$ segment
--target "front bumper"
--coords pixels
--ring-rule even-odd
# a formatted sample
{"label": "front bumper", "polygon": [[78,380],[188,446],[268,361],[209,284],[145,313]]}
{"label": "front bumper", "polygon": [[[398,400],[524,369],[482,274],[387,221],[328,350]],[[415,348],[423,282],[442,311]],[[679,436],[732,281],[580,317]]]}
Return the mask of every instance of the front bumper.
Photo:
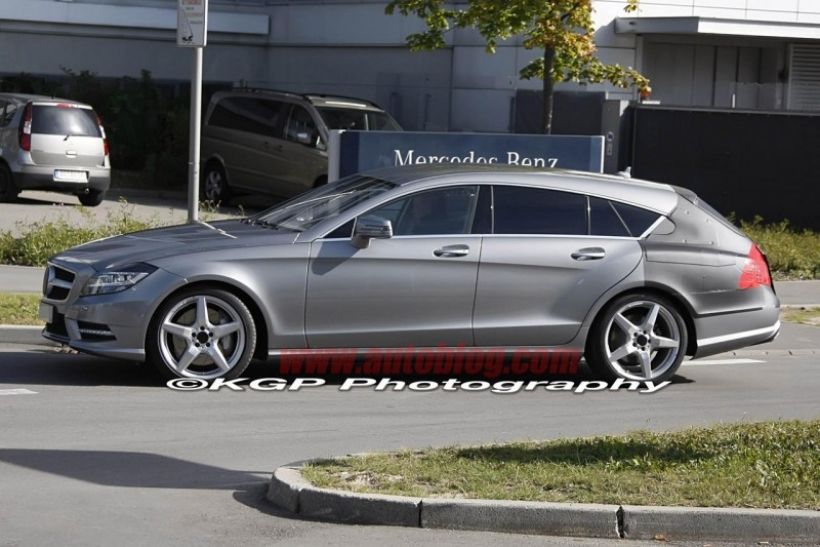
{"label": "front bumper", "polygon": [[61,299],[43,296],[42,303],[52,307],[52,315],[42,333],[45,338],[67,345],[79,351],[112,358],[144,361],[146,334],[152,317],[156,309],[169,293],[185,284],[185,280],[162,269],[158,269],[131,288],[121,292],[106,295],[80,296],[82,288],[90,277],[97,272],[89,266],[81,266],[50,263],[44,283],[44,295],[55,294],[50,284],[54,283],[52,271],[56,267],[75,274],[67,296]]}

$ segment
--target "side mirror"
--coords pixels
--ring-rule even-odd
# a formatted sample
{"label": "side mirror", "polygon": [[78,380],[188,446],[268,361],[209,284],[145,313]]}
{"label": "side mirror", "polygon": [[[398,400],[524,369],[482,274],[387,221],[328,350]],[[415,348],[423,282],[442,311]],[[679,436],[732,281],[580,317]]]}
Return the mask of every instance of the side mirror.
{"label": "side mirror", "polygon": [[306,132],[297,132],[296,135],[296,140],[301,144],[310,146],[314,145],[313,139],[310,133]]}
{"label": "side mirror", "polygon": [[391,221],[380,217],[372,216],[368,217],[359,217],[355,223],[351,240],[355,246],[363,249],[368,247],[371,239],[388,239],[393,237],[393,230]]}

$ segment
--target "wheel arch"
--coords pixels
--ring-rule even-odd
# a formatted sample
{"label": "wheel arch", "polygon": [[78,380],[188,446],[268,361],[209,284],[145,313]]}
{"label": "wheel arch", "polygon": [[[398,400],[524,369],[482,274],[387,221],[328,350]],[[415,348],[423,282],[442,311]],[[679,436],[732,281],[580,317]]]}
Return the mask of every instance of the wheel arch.
{"label": "wheel arch", "polygon": [[[152,311],[151,319],[149,324],[153,325],[157,318],[158,311],[172,298],[182,292],[196,288],[208,288],[225,290],[238,298],[248,307],[255,324],[257,342],[254,351],[254,358],[266,360],[268,353],[268,320],[263,312],[260,304],[247,289],[236,284],[218,279],[200,279],[177,287],[162,298]],[[147,348],[148,335],[150,336],[153,329],[149,328],[145,334],[146,339],[145,343]]]}

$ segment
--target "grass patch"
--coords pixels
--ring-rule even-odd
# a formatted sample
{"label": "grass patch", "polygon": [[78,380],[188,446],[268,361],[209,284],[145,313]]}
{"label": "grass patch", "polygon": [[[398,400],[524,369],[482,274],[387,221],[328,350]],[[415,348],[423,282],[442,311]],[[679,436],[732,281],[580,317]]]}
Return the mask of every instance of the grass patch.
{"label": "grass patch", "polygon": [[665,433],[635,432],[625,435],[468,447],[459,447],[359,456],[315,463],[303,469],[304,476],[317,486],[364,492],[415,496],[648,505],[820,509],[820,420],[727,425]]}
{"label": "grass patch", "polygon": [[0,293],[0,324],[15,325],[40,325],[44,323],[38,319],[38,312],[40,296],[36,294]]}
{"label": "grass patch", "polygon": [[758,217],[750,222],[744,221],[740,223],[744,232],[761,247],[766,254],[772,271],[776,278],[785,279],[813,279],[820,278],[820,234],[809,230],[797,230],[792,228],[786,220],[775,224],[763,224],[762,218]]}
{"label": "grass patch", "polygon": [[782,311],[782,319],[785,321],[809,325],[816,326],[820,326],[820,308],[811,308],[802,307],[798,308],[784,308]]}
{"label": "grass patch", "polygon": [[[67,220],[64,216],[53,220],[35,222],[27,225],[20,235],[16,236],[10,231],[0,231],[0,264],[6,264],[28,266],[45,266],[48,258],[72,247],[103,238],[172,224],[169,219],[162,219],[157,215],[148,219],[137,219],[134,214],[134,206],[128,204],[125,200],[121,200],[119,208],[109,213],[105,221],[101,222],[94,220],[88,210],[81,206],[75,207],[87,220],[80,226]],[[209,202],[203,202],[201,206],[201,218],[206,221],[215,216],[217,206]]]}

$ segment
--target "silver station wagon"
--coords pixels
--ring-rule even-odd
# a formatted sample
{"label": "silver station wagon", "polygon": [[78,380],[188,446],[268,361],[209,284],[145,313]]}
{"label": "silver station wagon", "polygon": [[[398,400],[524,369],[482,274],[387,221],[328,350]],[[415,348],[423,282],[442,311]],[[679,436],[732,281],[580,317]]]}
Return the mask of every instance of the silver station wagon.
{"label": "silver station wagon", "polygon": [[50,259],[40,313],[47,322],[43,335],[87,353],[152,362],[166,377],[238,377],[254,357],[263,358],[289,349],[490,347],[571,349],[580,352],[599,377],[660,381],[673,376],[685,355],[699,357],[771,340],[779,333],[779,306],[764,255],[746,236],[689,191],[665,185],[580,172],[521,170],[507,167],[429,166],[381,170],[345,178],[245,219],[177,226],[125,235],[79,246]]}

